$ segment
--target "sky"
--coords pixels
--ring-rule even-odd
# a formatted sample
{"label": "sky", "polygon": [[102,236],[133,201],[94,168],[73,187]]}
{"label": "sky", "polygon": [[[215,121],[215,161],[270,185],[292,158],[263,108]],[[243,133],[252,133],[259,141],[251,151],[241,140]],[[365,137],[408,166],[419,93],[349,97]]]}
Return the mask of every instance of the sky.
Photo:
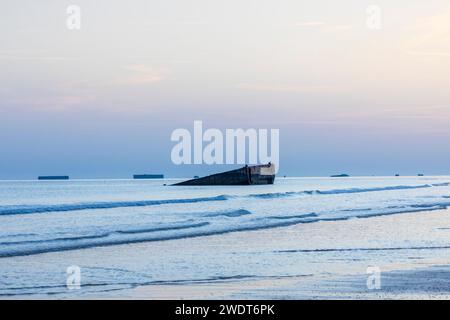
{"label": "sky", "polygon": [[[345,1],[261,0],[190,0],[145,1],[89,0],[54,1],[2,0],[0,15],[0,179],[32,179],[39,175],[67,174],[76,178],[126,178],[135,173],[163,173],[169,177],[184,177],[209,173],[225,168],[219,166],[197,165],[173,165],[170,156],[173,145],[169,135],[177,128],[193,129],[194,120],[202,120],[205,128],[280,129],[280,174],[291,176],[324,176],[343,172],[355,175],[377,175],[450,174],[450,4],[447,0]],[[67,27],[69,5],[77,5],[81,10],[81,28],[73,31]],[[379,23],[375,29],[371,23],[371,5],[380,10]]]}

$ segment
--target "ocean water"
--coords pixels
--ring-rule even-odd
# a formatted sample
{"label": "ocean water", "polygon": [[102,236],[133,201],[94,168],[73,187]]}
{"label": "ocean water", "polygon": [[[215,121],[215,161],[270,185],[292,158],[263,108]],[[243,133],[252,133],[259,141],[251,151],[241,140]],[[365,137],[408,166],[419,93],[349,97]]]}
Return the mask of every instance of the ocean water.
{"label": "ocean water", "polygon": [[[387,216],[415,212],[420,215],[435,210],[441,210],[450,206],[450,176],[433,177],[363,177],[341,178],[277,178],[274,185],[256,186],[177,187],[168,185],[178,180],[82,180],[60,181],[0,181],[0,296],[17,297],[25,295],[69,297],[100,292],[120,291],[142,285],[161,284],[176,284],[299,276],[330,271],[329,260],[345,257],[352,260],[377,255],[377,259],[391,259],[395,250],[421,250],[422,258],[430,254],[426,249],[448,249],[447,234],[441,238],[422,237],[408,241],[387,238],[384,243],[374,242],[363,234],[348,247],[348,243],[333,238],[332,222]],[[288,226],[304,225],[305,230],[312,230],[322,222],[329,222],[327,234],[319,239],[286,245],[264,240],[256,246],[245,243],[246,235],[255,230],[275,231]],[[79,265],[83,273],[82,290],[67,291],[66,282],[66,268],[71,265]],[[229,234],[237,234],[241,242],[229,245]],[[192,247],[193,241],[201,241],[203,247]],[[222,238],[226,247],[220,251]],[[215,244],[208,245],[212,235]]]}

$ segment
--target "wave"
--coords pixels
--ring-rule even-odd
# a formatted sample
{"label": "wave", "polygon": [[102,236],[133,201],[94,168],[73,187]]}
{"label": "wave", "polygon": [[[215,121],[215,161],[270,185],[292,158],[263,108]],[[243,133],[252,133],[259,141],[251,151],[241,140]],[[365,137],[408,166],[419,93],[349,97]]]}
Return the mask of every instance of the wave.
{"label": "wave", "polygon": [[[209,222],[201,222],[201,223],[178,225],[145,228],[125,230],[117,230],[115,231],[86,236],[66,237],[55,238],[42,240],[26,240],[20,241],[0,242],[0,245],[4,246],[13,245],[35,244],[39,244],[46,243],[46,244],[60,242],[70,241],[85,240],[89,240],[105,238],[115,234],[139,234],[156,232],[178,230],[194,228],[201,227],[209,225]],[[0,255],[1,258],[1,252]]]}
{"label": "wave", "polygon": [[[296,216],[288,221],[270,222],[270,219],[258,219],[246,224],[223,225],[215,226],[207,222],[200,223],[175,227],[143,229],[139,230],[114,231],[109,233],[87,236],[26,241],[11,243],[4,243],[0,248],[0,258],[31,255],[44,253],[64,251],[125,244],[161,241],[181,239],[224,234],[235,232],[250,231],[290,226],[310,221],[301,220],[310,214]],[[4,244],[12,244],[9,248]],[[250,212],[245,214],[252,214]]]}
{"label": "wave", "polygon": [[345,194],[358,193],[373,192],[388,191],[401,190],[418,189],[436,187],[449,186],[450,183],[443,183],[439,184],[428,184],[411,186],[403,185],[381,187],[365,188],[353,188],[343,189],[321,190],[308,190],[295,192],[291,191],[287,192],[267,193],[257,194],[251,194],[247,197],[256,198],[268,199],[277,198],[281,198],[294,196],[299,195],[326,195]]}
{"label": "wave", "polygon": [[295,215],[289,216],[280,216],[271,217],[269,218],[279,220],[294,219],[301,219],[306,218],[317,217],[319,216],[315,213],[310,213],[308,214]]}
{"label": "wave", "polygon": [[218,195],[220,196],[193,198],[181,199],[153,200],[132,201],[110,202],[103,202],[81,203],[70,204],[48,205],[18,206],[8,206],[0,207],[0,215],[11,215],[30,214],[54,212],[73,211],[95,209],[107,209],[127,207],[136,207],[151,206],[167,204],[182,204],[203,202],[216,201],[224,201],[228,199],[226,195]]}
{"label": "wave", "polygon": [[224,201],[232,199],[245,198],[273,199],[304,195],[332,195],[388,191],[418,189],[450,186],[450,182],[444,183],[418,185],[412,186],[404,185],[380,187],[366,188],[353,188],[325,190],[309,190],[281,192],[240,195],[222,195],[206,197],[179,199],[151,200],[130,201],[108,202],[77,203],[71,204],[45,205],[18,205],[4,206],[0,207],[0,216],[5,215],[35,214],[39,213],[60,212],[99,209],[109,209],[127,207],[138,207],[153,206],[171,204],[183,204],[218,201]]}
{"label": "wave", "polygon": [[279,198],[288,197],[301,194],[304,194],[309,191],[303,191],[299,192],[283,192],[271,193],[251,194],[246,197],[253,198],[259,198],[266,199]]}
{"label": "wave", "polygon": [[203,216],[206,217],[217,217],[221,216],[230,217],[238,217],[251,214],[253,213],[249,211],[244,209],[238,209],[240,210],[226,211],[221,211],[212,213],[208,213]]}
{"label": "wave", "polygon": [[357,248],[332,248],[310,249],[298,249],[278,250],[273,252],[280,253],[304,253],[327,252],[344,252],[367,251],[386,251],[409,250],[435,250],[450,249],[450,246],[446,245],[441,246],[423,246],[401,247],[389,247]]}
{"label": "wave", "polygon": [[199,237],[225,234],[235,232],[251,231],[290,226],[301,223],[301,220],[288,221],[276,223],[236,226],[225,228],[214,229],[171,234],[155,235],[150,234],[131,237],[120,237],[113,240],[109,235],[98,237],[94,236],[90,237],[82,237],[77,241],[73,241],[66,243],[56,243],[53,245],[47,241],[43,240],[40,246],[35,245],[31,247],[20,248],[16,245],[10,251],[4,247],[0,249],[0,258],[5,258],[19,256],[25,256],[45,253],[65,251],[117,245],[137,243],[174,240]]}
{"label": "wave", "polygon": [[[259,217],[244,221],[238,220],[233,223],[217,223],[213,220],[209,222],[202,222],[186,224],[176,224],[157,227],[142,228],[126,230],[116,230],[104,233],[74,237],[63,237],[51,239],[2,242],[0,248],[0,258],[38,254],[42,253],[62,251],[136,243],[172,240],[208,236],[225,234],[235,232],[251,231],[284,227],[300,224],[324,221],[339,221],[357,218],[368,218],[388,215],[446,209],[450,203],[435,203],[433,204],[416,204],[386,208],[373,209],[372,212],[367,212],[367,208],[363,208],[358,212],[356,208],[353,215],[339,215],[339,211],[333,215],[313,213],[290,215]],[[246,210],[240,209],[227,212],[217,212],[215,216],[222,215],[229,217],[254,214]]]}
{"label": "wave", "polygon": [[381,187],[365,188],[358,188],[342,189],[332,190],[326,191],[328,190],[321,191],[323,190],[317,190],[316,193],[325,195],[332,194],[356,193],[375,192],[386,191],[403,190],[416,189],[429,188],[434,186],[430,184],[423,184],[425,185],[409,186],[404,185],[392,186]]}

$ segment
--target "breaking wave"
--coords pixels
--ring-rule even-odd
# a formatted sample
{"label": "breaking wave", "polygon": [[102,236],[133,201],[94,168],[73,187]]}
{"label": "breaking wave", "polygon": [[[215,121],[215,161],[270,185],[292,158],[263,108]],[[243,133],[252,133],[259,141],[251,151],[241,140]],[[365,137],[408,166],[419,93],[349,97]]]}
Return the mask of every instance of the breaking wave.
{"label": "breaking wave", "polygon": [[[243,209],[205,213],[199,213],[198,222],[187,221],[162,225],[136,228],[134,227],[100,232],[86,230],[79,236],[74,236],[30,239],[7,241],[0,242],[0,258],[29,255],[52,252],[81,249],[96,247],[118,245],[135,243],[172,240],[224,234],[235,232],[258,230],[290,226],[300,224],[312,223],[324,221],[339,221],[357,218],[367,218],[397,214],[428,211],[444,209],[450,206],[450,202],[443,203],[413,204],[402,206],[392,206],[371,209],[365,208],[348,210],[348,209],[332,212],[274,215],[259,214]],[[233,219],[224,221],[215,219],[220,216]],[[243,219],[238,219],[241,215]]]}
{"label": "breaking wave", "polygon": [[353,188],[325,190],[311,190],[280,192],[241,195],[221,195],[206,197],[179,199],[151,200],[130,201],[104,202],[77,203],[69,204],[45,205],[14,205],[0,206],[0,216],[6,215],[34,214],[41,213],[74,211],[100,209],[109,209],[127,207],[139,207],[163,205],[176,204],[184,204],[219,201],[224,201],[232,199],[245,198],[272,199],[308,195],[334,195],[373,192],[404,190],[450,186],[450,182],[445,183],[416,185],[411,186],[405,185],[367,188]]}
{"label": "breaking wave", "polygon": [[258,198],[267,199],[289,197],[299,195],[327,195],[344,194],[361,193],[370,192],[391,191],[400,190],[419,189],[437,187],[450,186],[450,183],[442,183],[438,184],[427,184],[411,186],[406,185],[390,186],[383,187],[363,188],[331,189],[333,190],[309,190],[294,192],[291,191],[287,192],[275,193],[253,194],[247,196],[253,198]]}
{"label": "breaking wave", "polygon": [[146,242],[172,240],[197,237],[224,234],[233,232],[259,230],[294,225],[302,222],[298,218],[293,221],[287,221],[267,223],[267,220],[255,220],[251,223],[246,224],[218,225],[214,225],[208,222],[174,227],[163,228],[159,229],[117,231],[96,235],[65,238],[45,239],[41,240],[29,241],[3,242],[0,248],[0,258],[30,255],[53,252],[82,249],[97,247]]}
{"label": "breaking wave", "polygon": [[55,212],[73,211],[97,209],[107,209],[127,207],[137,207],[152,206],[168,204],[183,204],[203,202],[214,201],[223,201],[229,199],[223,195],[218,196],[197,198],[179,199],[155,200],[130,201],[110,202],[77,203],[73,204],[45,205],[35,205],[29,206],[23,205],[15,206],[8,206],[0,207],[0,215],[8,215],[29,214]]}

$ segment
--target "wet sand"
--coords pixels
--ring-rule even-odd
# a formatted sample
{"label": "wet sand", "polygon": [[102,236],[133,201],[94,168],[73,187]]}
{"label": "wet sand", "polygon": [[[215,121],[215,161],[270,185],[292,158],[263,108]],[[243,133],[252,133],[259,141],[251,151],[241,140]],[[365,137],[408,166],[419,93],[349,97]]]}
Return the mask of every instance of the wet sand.
{"label": "wet sand", "polygon": [[[147,285],[109,293],[88,295],[83,298],[128,299],[449,299],[450,292],[450,209],[429,212],[409,213],[343,221],[329,221],[265,230],[232,233],[219,237],[213,236],[157,243],[148,243],[129,245],[127,250],[144,250],[156,245],[166,247],[159,250],[173,250],[179,245],[178,250],[185,248],[192,254],[217,250],[231,254],[241,251],[257,254],[269,251],[288,256],[286,261],[297,259],[294,264],[285,269],[291,271],[282,276],[278,275],[264,277],[221,280]],[[367,267],[376,266],[381,272],[380,289],[371,289],[367,288]],[[305,259],[298,260],[298,253]],[[274,255],[269,259],[277,259]]]}

